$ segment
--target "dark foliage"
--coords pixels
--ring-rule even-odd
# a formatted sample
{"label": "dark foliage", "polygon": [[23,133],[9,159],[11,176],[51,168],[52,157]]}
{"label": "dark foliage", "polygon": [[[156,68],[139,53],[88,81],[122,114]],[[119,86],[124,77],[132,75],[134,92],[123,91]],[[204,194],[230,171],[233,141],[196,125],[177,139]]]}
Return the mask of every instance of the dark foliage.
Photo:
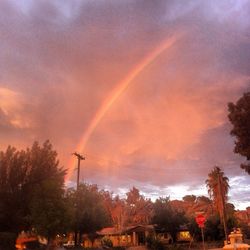
{"label": "dark foliage", "polygon": [[187,223],[187,219],[184,214],[184,212],[180,212],[175,209],[172,208],[169,198],[158,198],[153,205],[154,207],[154,215],[152,219],[152,224],[156,224],[167,232],[169,232],[175,243],[177,233],[180,228],[180,226],[185,224]]}
{"label": "dark foliage", "polygon": [[109,214],[104,205],[104,198],[101,191],[99,191],[97,185],[80,184],[77,194],[77,191],[73,189],[68,189],[66,194],[67,204],[70,211],[69,223],[72,231],[74,230],[76,225],[78,226],[78,230],[81,235],[85,233],[90,235],[89,236],[93,241],[96,236],[95,232],[101,229],[106,226],[111,226],[111,219]]}
{"label": "dark foliage", "polygon": [[15,245],[16,235],[15,233],[5,232],[0,232],[0,250],[15,250]]}
{"label": "dark foliage", "polygon": [[28,229],[35,228],[39,234],[49,237],[52,237],[64,227],[64,223],[63,219],[66,210],[63,199],[64,191],[64,179],[65,171],[59,167],[59,162],[57,159],[57,153],[53,149],[49,141],[46,141],[41,147],[36,141],[32,147],[25,150],[18,151],[13,147],[9,146],[5,152],[0,152],[0,231],[7,231],[15,233]]}
{"label": "dark foliage", "polygon": [[235,136],[236,140],[235,141],[235,146],[234,151],[239,154],[245,157],[246,157],[246,162],[241,164],[241,168],[243,168],[249,175],[250,173],[250,92],[243,94],[243,96],[235,103],[237,104],[231,103],[229,103],[228,106],[229,113],[228,117],[233,126],[233,128],[231,131],[231,135]]}
{"label": "dark foliage", "polygon": [[160,240],[160,239],[155,236],[156,235],[150,234],[149,234],[146,239],[147,247],[152,250],[163,250],[165,249],[163,244]]}

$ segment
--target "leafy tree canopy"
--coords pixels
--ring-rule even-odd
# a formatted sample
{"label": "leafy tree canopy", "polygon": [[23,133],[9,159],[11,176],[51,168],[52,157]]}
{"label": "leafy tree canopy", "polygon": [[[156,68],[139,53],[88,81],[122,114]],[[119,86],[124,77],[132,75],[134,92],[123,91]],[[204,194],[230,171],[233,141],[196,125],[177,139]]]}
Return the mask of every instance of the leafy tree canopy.
{"label": "leafy tree canopy", "polygon": [[140,194],[139,189],[138,189],[134,187],[130,190],[130,191],[126,193],[127,197],[127,199],[126,200],[129,205],[134,206],[135,206],[135,205],[139,200],[143,198]]}
{"label": "leafy tree canopy", "polygon": [[219,214],[220,218],[221,224],[223,224],[225,237],[227,237],[227,229],[226,220],[227,220],[225,211],[226,209],[226,203],[228,199],[229,183],[229,179],[225,176],[223,171],[217,166],[215,166],[212,171],[208,174],[208,178],[206,181],[207,189],[208,187],[208,192],[213,201],[215,207]]}
{"label": "leafy tree canopy", "polygon": [[208,197],[201,195],[203,196],[198,196],[197,198],[197,202],[200,203],[204,203],[208,205],[212,202],[211,201]]}
{"label": "leafy tree canopy", "polygon": [[48,140],[41,146],[36,141],[32,147],[25,150],[18,151],[13,147],[9,146],[5,152],[0,152],[0,219],[1,231],[7,231],[18,232],[32,227],[36,228],[39,233],[45,236],[54,236],[63,226],[63,216],[65,209],[63,204],[64,186],[64,180],[65,170],[59,166],[59,162],[57,159],[57,154]]}
{"label": "leafy tree canopy", "polygon": [[222,211],[225,207],[225,203],[226,203],[228,199],[229,183],[229,179],[225,176],[223,171],[217,166],[216,165],[208,175],[208,180],[207,178],[206,183],[208,190],[208,192],[210,196],[213,201],[214,205],[221,216],[222,212]]}
{"label": "leafy tree canopy", "polygon": [[165,197],[167,198],[161,198],[157,199],[153,205],[154,207],[154,215],[152,219],[152,223],[157,225],[165,230],[170,233],[174,241],[176,241],[176,235],[181,225],[183,225],[188,222],[187,221],[186,217],[185,217],[183,212],[180,212],[172,208],[169,197]]}
{"label": "leafy tree canopy", "polygon": [[245,170],[249,175],[250,173],[250,92],[243,94],[243,96],[235,103],[237,104],[231,103],[228,104],[228,108],[229,112],[228,117],[233,126],[233,128],[231,131],[231,135],[235,136],[236,140],[235,141],[235,146],[234,151],[239,154],[245,157],[246,157],[246,162],[241,164],[241,168]]}
{"label": "leafy tree canopy", "polygon": [[26,196],[24,190],[24,186],[27,181],[28,168],[27,159],[27,152],[23,151],[18,151],[13,147],[9,146],[4,153],[2,150],[0,153],[0,231],[18,232],[20,228],[24,227],[28,223],[25,219],[27,213],[26,200]]}
{"label": "leafy tree canopy", "polygon": [[[78,194],[76,190],[70,188],[67,192],[67,198],[69,207],[71,207],[71,214],[73,215],[72,224],[72,231],[74,228],[77,220],[78,227],[81,234],[86,233],[90,233],[88,234],[94,233],[104,227],[110,225],[111,219],[107,209],[106,209],[104,196],[102,191],[99,191],[97,185],[91,185],[83,183],[79,185]],[[78,204],[76,207],[77,201],[78,198]],[[77,209],[78,211],[74,210]],[[76,219],[75,214],[77,217]]]}
{"label": "leafy tree canopy", "polygon": [[134,187],[128,192],[127,191],[126,208],[126,220],[125,224],[129,225],[142,224],[148,224],[151,218],[153,209],[151,200],[150,199],[146,199],[143,195],[140,194],[139,189],[138,189]]}
{"label": "leafy tree canopy", "polygon": [[182,201],[193,203],[196,201],[197,197],[194,195],[187,195],[182,198],[184,200]]}

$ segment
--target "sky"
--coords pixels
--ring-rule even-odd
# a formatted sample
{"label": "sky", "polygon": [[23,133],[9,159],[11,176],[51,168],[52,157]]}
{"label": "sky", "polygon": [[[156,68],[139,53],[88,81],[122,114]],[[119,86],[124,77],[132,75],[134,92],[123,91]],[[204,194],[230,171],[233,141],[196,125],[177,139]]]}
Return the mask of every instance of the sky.
{"label": "sky", "polygon": [[230,200],[238,210],[250,206],[250,177],[238,166],[245,160],[234,152],[234,138],[229,134],[232,127],[227,118],[228,113],[227,106],[228,102],[236,102],[245,91],[250,91],[250,2],[246,0],[213,0],[209,1],[195,0],[112,0],[70,0],[1,0],[0,8],[0,150],[5,150],[8,145],[23,148],[30,147],[34,141],[43,142],[49,139],[58,153],[61,165],[68,169],[66,180],[68,186],[74,185],[76,178],[76,160],[71,154],[76,151],[87,158],[81,162],[81,181],[96,184],[117,194],[123,195],[135,185],[146,197],[154,199],[158,197],[168,196],[172,199],[179,199],[188,194],[207,195],[205,181],[209,173],[215,165],[220,167],[229,179],[230,189]]}

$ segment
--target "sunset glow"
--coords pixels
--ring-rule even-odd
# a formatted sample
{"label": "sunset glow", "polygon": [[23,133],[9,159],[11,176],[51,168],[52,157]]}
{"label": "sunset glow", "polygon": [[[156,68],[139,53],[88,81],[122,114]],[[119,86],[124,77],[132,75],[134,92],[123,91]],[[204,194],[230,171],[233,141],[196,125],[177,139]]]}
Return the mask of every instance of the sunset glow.
{"label": "sunset glow", "polygon": [[160,196],[171,196],[174,200],[188,194],[207,195],[205,181],[210,170],[216,165],[221,167],[230,181],[230,201],[239,209],[250,205],[249,176],[238,166],[245,160],[234,152],[234,138],[230,135],[231,125],[228,119],[228,102],[234,102],[245,92],[250,91],[250,14],[250,2],[245,0],[231,1],[226,0],[212,1],[189,0],[184,4],[179,0],[167,1],[163,0],[149,1],[78,1],[74,0],[68,1],[2,0],[0,4],[0,54],[0,149],[5,150],[9,144],[19,149],[27,148],[35,141],[43,142],[49,139],[57,153],[61,166],[67,169],[66,186],[76,186],[76,159],[71,153],[77,152],[86,158],[81,164],[80,182],[94,183],[117,194],[123,195],[134,185],[147,197],[154,199]]}
{"label": "sunset glow", "polygon": [[[125,91],[129,85],[140,72],[151,63],[162,53],[166,50],[171,48],[179,37],[181,35],[175,35],[175,36],[165,41],[154,50],[142,60],[139,64],[134,67],[122,81],[118,83],[116,87],[112,90],[110,95],[108,97],[100,107],[94,116],[89,125],[84,133],[80,142],[77,148],[77,152],[81,152],[83,151],[88,140],[91,135],[102,118],[109,109],[120,95]],[[69,169],[66,178],[66,180],[70,179],[74,166],[73,160],[71,160]]]}

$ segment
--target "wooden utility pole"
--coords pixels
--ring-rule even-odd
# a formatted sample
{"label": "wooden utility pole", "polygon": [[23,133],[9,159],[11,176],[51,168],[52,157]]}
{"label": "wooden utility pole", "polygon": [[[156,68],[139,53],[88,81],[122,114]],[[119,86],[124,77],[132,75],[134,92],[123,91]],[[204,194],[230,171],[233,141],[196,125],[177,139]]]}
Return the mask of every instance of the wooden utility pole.
{"label": "wooden utility pole", "polygon": [[80,171],[80,162],[81,160],[85,160],[85,157],[84,157],[78,153],[77,154],[76,152],[72,154],[77,157],[78,161],[77,174],[77,189],[76,189],[78,192],[79,185]]}
{"label": "wooden utility pole", "polygon": [[77,178],[76,195],[76,217],[75,234],[75,246],[77,246],[79,242],[77,241],[81,240],[78,238],[79,222],[78,223],[79,219],[79,186],[80,170],[80,164],[81,160],[85,160],[85,157],[84,157],[78,153],[77,154],[76,152],[72,154],[77,157],[78,162],[77,169]]}
{"label": "wooden utility pole", "polygon": [[204,227],[201,227],[202,238],[203,250],[205,250],[205,246],[204,235]]}

